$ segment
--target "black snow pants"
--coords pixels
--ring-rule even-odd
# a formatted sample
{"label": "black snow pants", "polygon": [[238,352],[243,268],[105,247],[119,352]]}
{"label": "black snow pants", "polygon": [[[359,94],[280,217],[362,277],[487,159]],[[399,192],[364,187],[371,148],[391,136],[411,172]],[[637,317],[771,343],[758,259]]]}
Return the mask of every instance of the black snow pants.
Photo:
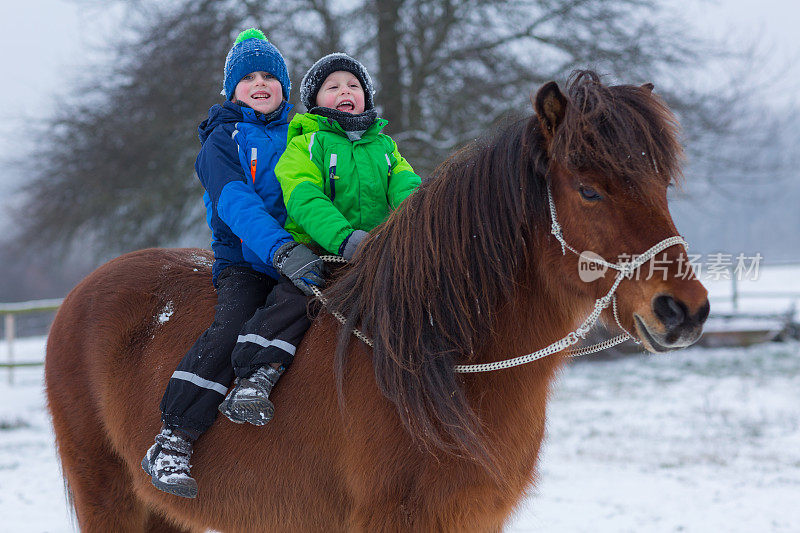
{"label": "black snow pants", "polygon": [[246,377],[261,366],[274,362],[287,365],[291,362],[295,349],[310,324],[306,311],[308,299],[285,278],[278,281],[245,267],[232,266],[219,273],[217,284],[217,301],[213,323],[197,340],[182,359],[170,380],[161,402],[162,420],[165,426],[182,429],[197,437],[212,425],[218,413],[217,409],[227,393],[235,372],[238,377]]}

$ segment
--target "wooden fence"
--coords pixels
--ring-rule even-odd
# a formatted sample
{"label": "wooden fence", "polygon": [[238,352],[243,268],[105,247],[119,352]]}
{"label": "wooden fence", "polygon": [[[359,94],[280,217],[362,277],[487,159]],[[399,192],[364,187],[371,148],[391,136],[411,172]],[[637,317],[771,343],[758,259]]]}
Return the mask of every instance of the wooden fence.
{"label": "wooden fence", "polygon": [[43,364],[43,361],[36,361],[16,362],[14,345],[16,334],[15,316],[21,314],[51,311],[57,310],[64,299],[49,299],[24,302],[8,303],[0,303],[0,316],[3,316],[6,346],[7,346],[7,356],[5,361],[0,363],[0,368],[8,368],[8,383],[13,384],[14,368],[30,366],[37,366]]}

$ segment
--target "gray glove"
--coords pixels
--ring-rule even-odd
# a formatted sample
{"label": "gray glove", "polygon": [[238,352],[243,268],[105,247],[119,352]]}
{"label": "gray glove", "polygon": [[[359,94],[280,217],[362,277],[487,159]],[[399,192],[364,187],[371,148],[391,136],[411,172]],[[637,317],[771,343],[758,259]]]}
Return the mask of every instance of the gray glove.
{"label": "gray glove", "polygon": [[314,296],[310,286],[322,287],[325,283],[324,276],[325,267],[322,259],[302,244],[292,241],[281,246],[276,252],[273,259],[273,265],[279,273],[285,276],[307,296]]}
{"label": "gray glove", "polygon": [[352,232],[345,241],[343,249],[341,253],[342,257],[349,262],[353,257],[362,241],[368,236],[368,232],[356,229]]}

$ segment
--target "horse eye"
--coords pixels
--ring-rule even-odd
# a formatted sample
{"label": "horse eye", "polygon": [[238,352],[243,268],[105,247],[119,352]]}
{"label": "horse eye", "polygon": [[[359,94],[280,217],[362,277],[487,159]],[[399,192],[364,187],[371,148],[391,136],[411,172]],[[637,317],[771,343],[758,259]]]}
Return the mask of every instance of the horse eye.
{"label": "horse eye", "polygon": [[580,193],[583,198],[589,201],[596,201],[601,199],[601,196],[591,187],[582,186],[578,189]]}

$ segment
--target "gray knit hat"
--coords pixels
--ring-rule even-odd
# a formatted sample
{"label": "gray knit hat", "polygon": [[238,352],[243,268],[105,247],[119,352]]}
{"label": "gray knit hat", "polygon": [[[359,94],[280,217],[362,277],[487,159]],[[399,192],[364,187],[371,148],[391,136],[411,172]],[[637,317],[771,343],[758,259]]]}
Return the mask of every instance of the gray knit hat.
{"label": "gray knit hat", "polygon": [[300,88],[300,101],[309,110],[316,106],[316,96],[326,78],[332,73],[338,71],[348,71],[358,78],[364,91],[365,99],[365,111],[374,108],[373,97],[375,92],[373,83],[367,70],[361,63],[346,54],[338,52],[324,56],[320,59],[307,71],[302,80]]}

